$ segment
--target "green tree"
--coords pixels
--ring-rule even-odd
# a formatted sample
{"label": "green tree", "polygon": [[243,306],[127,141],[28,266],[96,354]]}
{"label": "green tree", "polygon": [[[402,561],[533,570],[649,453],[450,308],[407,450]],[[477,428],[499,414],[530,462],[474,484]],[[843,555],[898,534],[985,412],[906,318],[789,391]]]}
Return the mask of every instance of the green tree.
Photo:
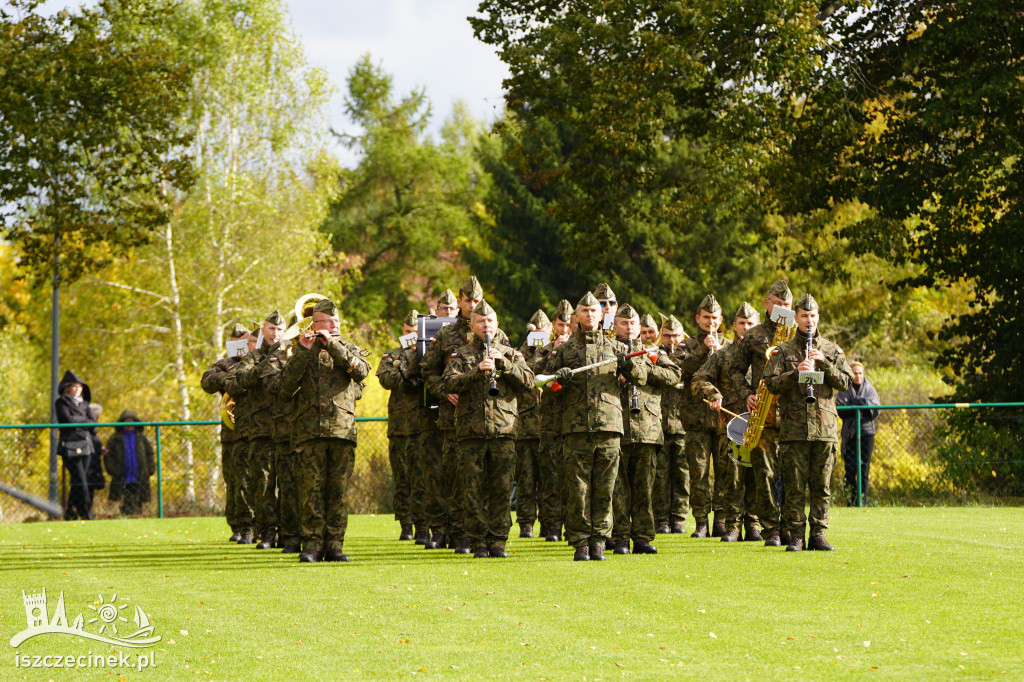
{"label": "green tree", "polygon": [[[471,18],[477,37],[496,48],[510,70],[506,100],[512,124],[498,128],[505,138],[504,161],[533,196],[544,199],[546,212],[560,225],[551,254],[560,270],[576,271],[573,282],[607,280],[642,308],[677,312],[693,309],[706,291],[737,292],[759,280],[761,256],[768,250],[762,221],[770,203],[763,171],[784,146],[791,99],[808,86],[821,62],[819,52],[826,40],[817,3],[784,0],[757,4],[708,2],[674,3],[627,0],[601,2],[536,3],[525,0],[489,0],[480,4],[481,17]],[[487,207],[499,219],[515,215],[503,205],[511,195],[506,186]],[[499,226],[489,252],[502,252],[516,225]]]}
{"label": "green tree", "polygon": [[[73,280],[113,255],[145,242],[155,229],[167,222],[170,206],[163,193],[170,188],[187,189],[193,174],[185,151],[191,132],[180,125],[197,62],[181,22],[188,20],[177,3],[169,0],[102,0],[92,7],[60,11],[47,17],[39,12],[39,0],[12,0],[0,9],[0,210],[7,238],[19,245],[22,266],[52,271],[55,232],[59,232],[63,277]],[[180,31],[167,30],[168,25],[179,25]]]}
{"label": "green tree", "polygon": [[443,127],[440,141],[433,141],[425,131],[432,113],[425,93],[418,90],[396,100],[391,77],[366,54],[352,69],[348,78],[345,111],[361,132],[340,136],[343,142],[360,155],[357,167],[339,172],[340,192],[322,229],[330,236],[333,247],[347,255],[342,271],[352,274],[351,285],[345,288],[345,315],[357,321],[400,320],[412,307],[424,311],[441,289],[453,286],[463,269],[460,252],[476,239],[474,217],[487,182],[472,154],[481,125],[471,119],[464,105],[457,105]]}

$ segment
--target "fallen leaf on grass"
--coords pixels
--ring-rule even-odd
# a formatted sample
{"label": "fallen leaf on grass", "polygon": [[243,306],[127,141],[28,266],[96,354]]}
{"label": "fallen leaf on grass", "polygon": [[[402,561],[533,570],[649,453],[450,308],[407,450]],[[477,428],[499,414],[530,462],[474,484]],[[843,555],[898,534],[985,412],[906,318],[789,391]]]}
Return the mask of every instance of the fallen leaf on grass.
{"label": "fallen leaf on grass", "polygon": [[710,638],[717,639],[717,637],[714,632],[710,632],[712,633],[709,633]]}

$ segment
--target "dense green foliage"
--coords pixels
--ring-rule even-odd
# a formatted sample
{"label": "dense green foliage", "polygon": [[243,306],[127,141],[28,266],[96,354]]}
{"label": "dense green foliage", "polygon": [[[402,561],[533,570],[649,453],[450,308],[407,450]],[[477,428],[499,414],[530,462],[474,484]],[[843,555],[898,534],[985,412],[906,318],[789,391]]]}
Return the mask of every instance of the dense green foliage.
{"label": "dense green foliage", "polygon": [[[52,606],[62,591],[69,619],[102,597],[145,609],[162,640],[156,647],[157,677],[170,680],[196,678],[276,680],[299,665],[303,679],[396,678],[420,675],[458,679],[704,678],[710,679],[944,679],[1019,678],[1024,672],[1019,650],[1024,617],[1013,598],[1024,564],[1019,508],[845,509],[834,510],[829,538],[840,551],[791,553],[750,543],[728,546],[715,540],[659,535],[657,556],[613,556],[603,563],[573,563],[564,544],[512,539],[509,559],[478,560],[397,541],[397,523],[386,517],[352,516],[345,544],[352,563],[303,565],[292,556],[226,543],[228,530],[222,519],[120,520],[86,523],[36,523],[5,527],[0,543],[8,569],[0,574],[0,589],[8,595],[4,631],[12,635],[25,627],[20,593],[45,590]],[[94,641],[40,636],[18,647],[23,654],[106,652]]]}
{"label": "dense green foliage", "polygon": [[474,213],[487,183],[472,155],[481,128],[460,106],[445,124],[439,143],[429,138],[425,131],[430,118],[430,104],[423,91],[414,91],[396,100],[391,76],[366,55],[350,70],[345,111],[360,130],[356,134],[340,136],[344,143],[359,154],[358,166],[338,172],[339,194],[322,229],[330,235],[333,246],[346,256],[338,269],[352,280],[345,288],[345,316],[360,322],[379,320],[401,320],[413,307],[424,313],[444,288],[454,287],[463,269],[459,252],[475,239]]}
{"label": "dense green foliage", "polygon": [[40,271],[53,268],[54,232],[59,232],[63,276],[72,281],[110,257],[142,244],[170,215],[169,190],[187,188],[194,174],[185,147],[194,131],[180,125],[198,60],[192,53],[186,16],[173,0],[105,0],[75,11],[63,10],[49,16],[40,13],[38,0],[13,0],[0,9],[0,207],[5,237],[19,245],[22,265]]}

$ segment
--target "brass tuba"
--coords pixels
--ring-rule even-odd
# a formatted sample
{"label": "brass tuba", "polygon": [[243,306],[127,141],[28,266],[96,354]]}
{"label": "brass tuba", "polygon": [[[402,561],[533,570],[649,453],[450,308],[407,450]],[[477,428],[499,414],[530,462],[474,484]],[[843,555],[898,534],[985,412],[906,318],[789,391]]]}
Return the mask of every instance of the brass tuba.
{"label": "brass tuba", "polygon": [[308,331],[312,323],[312,310],[319,301],[327,299],[326,296],[316,293],[309,293],[299,298],[296,302],[294,308],[294,312],[297,322],[288,328],[283,334],[282,341],[290,341],[300,336]]}

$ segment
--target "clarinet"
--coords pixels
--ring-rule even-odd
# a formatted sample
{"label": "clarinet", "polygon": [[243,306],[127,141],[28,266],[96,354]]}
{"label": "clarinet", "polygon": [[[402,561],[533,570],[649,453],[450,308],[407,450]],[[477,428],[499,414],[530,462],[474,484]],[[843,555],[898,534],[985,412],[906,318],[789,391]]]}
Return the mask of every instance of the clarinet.
{"label": "clarinet", "polygon": [[[633,414],[639,414],[641,410],[639,404],[639,391],[636,385],[630,382],[630,395],[631,399],[630,412]],[[631,337],[628,341],[628,353],[633,353],[634,341]]]}
{"label": "clarinet", "polygon": [[[814,393],[814,388],[812,383],[808,383],[806,386],[806,395],[804,400],[806,404],[814,404],[816,400]],[[810,353],[812,349],[812,343],[814,331],[813,327],[808,328],[806,347],[805,350],[805,359],[809,359]]]}
{"label": "clarinet", "polygon": [[[496,378],[492,370],[488,374],[490,381],[488,392],[488,396],[498,396],[499,392],[496,382]],[[491,340],[491,335],[487,334],[484,340],[486,352],[486,356],[489,360],[490,356]]]}

